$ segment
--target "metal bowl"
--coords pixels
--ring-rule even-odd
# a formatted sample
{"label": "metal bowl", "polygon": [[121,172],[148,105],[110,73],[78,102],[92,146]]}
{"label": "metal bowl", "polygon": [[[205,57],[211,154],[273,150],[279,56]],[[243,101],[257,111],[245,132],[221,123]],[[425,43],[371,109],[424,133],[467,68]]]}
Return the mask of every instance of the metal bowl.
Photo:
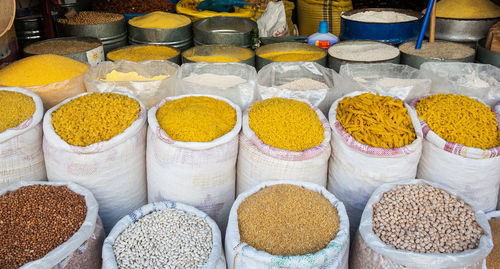
{"label": "metal bowl", "polygon": [[28,56],[37,55],[37,53],[29,53],[29,47],[33,45],[40,44],[49,44],[56,41],[81,41],[89,43],[95,44],[92,49],[86,51],[82,51],[69,54],[59,54],[61,55],[85,63],[90,63],[96,61],[89,59],[90,55],[87,53],[91,51],[97,50],[100,61],[104,61],[104,57],[103,48],[102,42],[97,38],[89,37],[63,37],[61,38],[57,38],[49,39],[37,42],[30,45],[24,48],[23,52],[26,57]]}
{"label": "metal bowl", "polygon": [[[180,50],[177,48],[169,46],[167,46],[177,51],[176,55],[170,58],[164,59],[172,62],[180,65]],[[109,52],[110,53],[114,51],[125,49],[136,48],[134,47],[152,46],[166,46],[164,45],[145,44],[138,44],[136,45],[132,45],[121,47]],[[109,60],[111,60],[107,58],[107,53],[106,55],[106,59]]]}
{"label": "metal bowl", "polygon": [[[470,43],[476,43],[480,39],[485,38],[488,34],[489,29],[497,22],[500,18],[486,19],[460,19],[440,18],[436,18],[435,38],[440,40],[444,40],[457,42]],[[426,34],[428,37],[428,30]]]}
{"label": "metal bowl", "polygon": [[[401,55],[400,56],[400,60],[401,64],[405,64],[418,69],[420,68],[420,65],[426,62],[474,62],[475,58],[475,53],[470,56],[464,57],[465,58],[450,59],[446,59],[432,58],[419,56],[406,53],[405,52],[400,50]],[[435,41],[438,42],[445,42],[443,41]]]}
{"label": "metal bowl", "polygon": [[324,56],[314,61],[315,62],[323,66],[327,66],[327,54],[325,50],[319,47],[313,45],[300,43],[290,42],[285,42],[281,43],[277,43],[273,44],[265,45],[259,48],[255,51],[256,55],[256,69],[259,70],[264,66],[275,61],[260,57],[260,55],[267,53],[275,52],[294,51],[316,51],[323,52]]}
{"label": "metal bowl", "polygon": [[192,24],[191,22],[188,24],[180,27],[167,29],[143,28],[138,27],[128,24],[129,35],[128,39],[131,44],[146,44],[161,45],[165,45],[177,48],[183,50],[191,47],[192,43]]}
{"label": "metal bowl", "polygon": [[245,63],[252,66],[255,66],[255,53],[251,50],[247,48],[235,46],[215,45],[205,45],[193,47],[187,50],[182,53],[182,63],[190,63],[194,61],[189,60],[189,57],[196,56],[224,56],[236,58],[240,60],[239,63]]}
{"label": "metal bowl", "polygon": [[257,23],[247,18],[223,16],[217,16],[208,18],[201,19],[195,22],[193,26],[194,40],[195,45],[231,45],[245,47],[252,47],[253,30],[257,29]]}
{"label": "metal bowl", "polygon": [[476,57],[476,61],[480,63],[489,64],[493,65],[497,67],[500,67],[500,52],[492,51],[488,49],[485,48],[485,44],[486,40],[485,38],[478,40],[477,44]]}

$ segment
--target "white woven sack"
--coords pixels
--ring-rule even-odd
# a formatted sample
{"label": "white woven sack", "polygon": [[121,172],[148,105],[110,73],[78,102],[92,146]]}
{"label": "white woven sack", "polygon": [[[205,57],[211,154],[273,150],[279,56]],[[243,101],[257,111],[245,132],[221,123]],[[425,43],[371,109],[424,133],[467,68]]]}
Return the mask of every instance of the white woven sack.
{"label": "white woven sack", "polygon": [[330,124],[332,128],[332,138],[331,142],[332,152],[329,162],[328,179],[328,190],[344,203],[351,222],[351,236],[354,236],[354,232],[356,231],[364,208],[373,191],[381,184],[411,178],[415,178],[422,149],[422,133],[420,124],[415,110],[406,104],[417,137],[412,143],[403,147],[391,149],[372,147],[361,143],[357,141],[343,129],[339,121],[336,119],[338,103],[346,97],[355,97],[365,92],[353,92],[336,101],[332,106],[330,110]]}
{"label": "white woven sack", "polygon": [[[237,105],[222,97],[207,95],[184,95],[173,97],[168,97],[149,110],[148,117],[149,126],[148,133],[147,162],[148,202],[167,200],[182,202],[195,207],[206,213],[217,222],[222,232],[225,230],[230,209],[235,197],[236,160],[238,151],[238,134],[241,128],[241,111]],[[232,130],[226,134],[210,142],[184,142],[173,140],[160,126],[156,118],[156,111],[167,102],[189,96],[207,96],[224,101],[236,110],[237,121]]]}
{"label": "white woven sack", "polygon": [[[500,178],[500,146],[486,150],[469,147],[446,141],[433,132],[424,120],[420,120],[424,137],[423,144],[423,150],[417,173],[417,177],[422,178],[439,183],[447,187],[457,189],[461,196],[468,198],[474,206],[483,211],[488,212],[496,209],[499,192]],[[411,104],[414,108],[419,100],[417,100]],[[497,122],[500,122],[500,116],[497,112]]]}
{"label": "white woven sack", "polygon": [[478,248],[454,254],[419,253],[402,250],[398,250],[382,242],[373,231],[372,224],[373,205],[379,201],[383,194],[398,185],[415,184],[425,183],[456,196],[470,204],[470,201],[463,197],[455,190],[436,183],[420,179],[413,179],[383,184],[376,189],[369,200],[363,213],[359,228],[359,232],[354,240],[350,264],[351,269],[429,269],[485,269],[485,259],[492,249],[493,245],[491,231],[485,213],[473,207],[476,216],[476,220],[483,229],[485,234],[481,236],[480,243]]}
{"label": "white woven sack", "polygon": [[[66,186],[72,191],[85,197],[87,213],[83,223],[79,230],[74,234],[65,242],[49,252],[43,257],[37,260],[32,261],[23,265],[18,269],[31,269],[50,268],[54,269],[73,268],[80,268],[91,269],[93,265],[100,264],[99,253],[101,245],[104,239],[104,232],[101,226],[98,226],[99,219],[98,212],[98,204],[93,195],[90,191],[76,184],[68,182],[51,182],[29,181],[19,181],[8,186],[0,190],[0,196],[7,192],[16,190],[24,186],[39,185]],[[88,259],[81,259],[81,255],[85,255]],[[75,264],[71,259],[77,259]],[[70,264],[74,267],[67,266]]]}
{"label": "white woven sack", "polygon": [[35,104],[35,112],[31,117],[17,126],[6,130],[0,133],[0,188],[7,186],[11,183],[23,180],[36,181],[46,181],[47,179],[42,148],[42,132],[43,104],[39,96],[32,92],[21,88],[7,87],[5,88],[0,88],[0,91],[10,91],[22,93],[32,98]]}
{"label": "white woven sack", "polygon": [[146,203],[146,165],[145,161],[146,141],[146,109],[143,103],[131,95],[123,94],[138,101],[141,107],[138,118],[122,133],[107,141],[97,143],[84,147],[70,145],[56,134],[51,123],[51,114],[62,105],[76,98],[91,93],[84,93],[68,99],[46,112],[43,124],[44,136],[43,145],[48,181],[68,181],[77,183],[91,190],[99,203],[99,214],[102,219],[105,230],[109,232],[115,223],[121,218]]}
{"label": "white woven sack", "polygon": [[[259,268],[276,269],[280,268],[307,269],[319,268],[324,269],[348,269],[349,245],[349,221],[343,203],[330,193],[323,187],[312,183],[283,180],[281,181],[272,181],[264,182],[246,191],[238,196],[231,210],[230,216],[225,238],[225,247],[228,269],[252,269]],[[272,255],[264,251],[260,251],[240,240],[240,235],[238,225],[238,217],[237,213],[240,205],[246,198],[266,187],[279,184],[293,184],[319,193],[329,200],[332,205],[336,208],[339,216],[339,231],[334,239],[323,249],[311,254],[292,256],[280,256]]]}
{"label": "white woven sack", "polygon": [[326,187],[327,181],[328,160],[331,150],[330,146],[331,132],[328,121],[318,108],[311,106],[315,111],[319,118],[324,128],[324,138],[320,145],[298,152],[279,149],[266,144],[259,138],[249,126],[249,108],[243,114],[243,131],[240,135],[240,147],[238,156],[237,171],[237,195],[265,181],[278,180],[290,180],[310,182]]}
{"label": "white woven sack", "polygon": [[141,207],[130,214],[122,218],[113,228],[104,242],[102,253],[103,263],[102,269],[118,269],[117,262],[113,250],[113,246],[118,236],[128,227],[146,215],[153,212],[169,209],[176,209],[193,214],[205,220],[211,229],[212,233],[212,250],[206,263],[200,269],[226,269],[226,262],[222,246],[221,233],[216,223],[205,213],[193,207],[185,205],[184,204],[170,201],[163,201],[148,204]]}

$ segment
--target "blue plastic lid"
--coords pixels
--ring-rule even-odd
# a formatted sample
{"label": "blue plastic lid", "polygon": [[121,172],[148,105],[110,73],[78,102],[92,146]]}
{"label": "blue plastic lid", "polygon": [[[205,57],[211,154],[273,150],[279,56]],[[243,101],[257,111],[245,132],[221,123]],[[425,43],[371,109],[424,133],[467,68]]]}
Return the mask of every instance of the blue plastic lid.
{"label": "blue plastic lid", "polygon": [[318,33],[328,33],[328,22],[326,21],[320,21]]}

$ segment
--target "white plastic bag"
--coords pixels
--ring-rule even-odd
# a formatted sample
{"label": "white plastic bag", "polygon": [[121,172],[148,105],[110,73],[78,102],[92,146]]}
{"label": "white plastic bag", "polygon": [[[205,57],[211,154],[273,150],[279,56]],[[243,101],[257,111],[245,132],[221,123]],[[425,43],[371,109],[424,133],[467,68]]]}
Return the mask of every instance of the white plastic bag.
{"label": "white plastic bag", "polygon": [[[433,132],[424,120],[420,120],[424,137],[422,154],[417,173],[417,177],[422,178],[439,183],[447,187],[457,189],[461,196],[465,197],[471,201],[472,205],[485,212],[488,212],[496,209],[499,192],[500,180],[500,146],[486,150],[469,147],[446,141]],[[412,103],[413,108],[417,105],[418,99]],[[498,123],[500,123],[500,115],[496,114]]]}
{"label": "white plastic bag", "polygon": [[[261,99],[266,99],[274,97],[290,98],[308,102],[318,107],[326,116],[332,103],[343,94],[334,88],[334,76],[335,71],[331,70],[313,62],[275,62],[265,66],[258,72],[257,81],[257,89]],[[299,90],[287,89],[280,86],[304,78],[311,79],[327,85],[327,87],[319,89]]]}
{"label": "white plastic bag", "polygon": [[[235,197],[236,160],[238,151],[238,134],[241,128],[241,111],[237,105],[222,97],[206,95],[185,95],[166,98],[147,112],[149,125],[147,141],[148,145],[147,149],[148,201],[153,202],[168,200],[181,202],[193,206],[206,213],[217,222],[222,232],[225,230],[230,209]],[[206,96],[225,101],[235,109],[237,120],[232,130],[226,134],[210,142],[184,142],[173,140],[160,126],[156,118],[156,111],[167,102],[188,96]]]}
{"label": "white plastic bag", "polygon": [[92,193],[88,190],[76,184],[68,182],[50,182],[28,181],[19,181],[8,186],[0,190],[0,196],[7,192],[16,190],[24,186],[39,185],[66,186],[72,191],[85,197],[87,211],[86,216],[82,225],[76,233],[71,236],[68,240],[48,253],[43,257],[23,265],[18,269],[38,269],[42,268],[63,269],[78,268],[87,269],[100,268],[101,262],[100,254],[102,245],[104,238],[104,231],[98,215],[98,205]]}
{"label": "white plastic bag", "polygon": [[258,17],[257,23],[259,31],[259,37],[277,37],[286,36],[290,35],[290,30],[287,23],[286,18],[286,14],[284,4],[282,1],[273,2],[275,1],[269,1],[265,10],[259,18]]}
{"label": "white plastic bag", "polygon": [[[255,68],[249,65],[241,63],[184,63],[177,72],[175,88],[175,95],[200,94],[214,95],[226,98],[238,105],[243,110],[256,100],[257,96],[255,92],[255,86],[257,74]],[[222,82],[219,80],[207,81],[201,84],[186,81],[185,79],[192,76],[202,75],[205,74],[212,74],[220,76],[235,76],[247,81],[227,88],[218,85]]]}
{"label": "white plastic bag", "polygon": [[324,128],[324,138],[320,145],[298,152],[279,149],[266,144],[259,138],[249,126],[248,108],[243,114],[242,128],[243,130],[240,136],[240,148],[238,156],[237,171],[237,195],[265,181],[280,180],[288,179],[298,181],[311,182],[326,187],[327,181],[328,160],[331,150],[330,146],[331,132],[328,121],[324,116],[319,109],[314,107],[314,109],[318,116]]}
{"label": "white plastic bag", "polygon": [[[125,60],[121,60],[116,62],[108,61],[103,62],[96,66],[89,69],[84,77],[85,86],[88,92],[121,92],[130,94],[138,98],[145,104],[148,109],[155,105],[164,98],[170,96],[174,96],[174,88],[175,74],[179,68],[178,65],[169,61],[150,61],[134,62]],[[132,72],[136,72],[140,75],[148,78],[165,74],[168,78],[151,81],[103,81],[100,79],[105,79],[107,74],[114,70],[125,73]]]}
{"label": "white plastic bag", "polygon": [[354,241],[350,264],[350,269],[363,269],[367,268],[374,269],[451,269],[481,269],[487,256],[493,247],[491,231],[485,214],[481,211],[473,207],[476,216],[476,220],[485,233],[481,238],[478,248],[454,254],[439,254],[429,253],[425,254],[401,250],[398,250],[382,242],[373,231],[372,224],[373,205],[379,201],[383,194],[398,185],[415,184],[427,183],[432,186],[446,191],[462,199],[466,203],[471,204],[468,200],[460,196],[460,194],[453,189],[449,189],[439,184],[419,179],[415,179],[383,184],[376,189],[369,200],[363,213],[358,233]]}
{"label": "white plastic bag", "polygon": [[35,112],[31,117],[19,125],[15,127],[6,130],[0,133],[0,188],[6,186],[11,183],[23,180],[36,181],[46,181],[47,179],[43,154],[42,147],[42,120],[44,112],[42,100],[35,93],[21,88],[7,87],[5,88],[0,88],[0,91],[10,91],[22,93],[32,98],[35,104]]}
{"label": "white plastic bag", "polygon": [[115,225],[104,242],[102,254],[103,262],[102,269],[118,269],[118,267],[114,253],[113,248],[115,241],[122,231],[143,217],[153,212],[169,209],[176,209],[193,214],[205,220],[211,229],[212,233],[212,250],[206,263],[202,268],[205,269],[226,269],[226,263],[222,246],[221,233],[215,222],[205,213],[190,206],[175,202],[167,201],[162,201],[148,204],[141,207],[130,214],[124,217],[119,221]]}
{"label": "white plastic bag", "polygon": [[488,105],[493,106],[496,102],[500,100],[500,69],[492,65],[475,63],[447,62],[427,62],[420,66],[423,76],[432,79],[431,94],[442,93],[453,93],[466,95],[484,100]]}
{"label": "white plastic bag", "polygon": [[419,70],[409,66],[389,63],[379,63],[377,64],[347,64],[342,66],[340,70],[340,75],[352,78],[355,81],[362,87],[364,91],[369,91],[378,93],[384,95],[396,97],[406,102],[410,102],[419,97],[429,94],[431,84],[431,80],[423,77]]}
{"label": "white plastic bag", "polygon": [[365,92],[355,92],[345,96],[334,103],[330,110],[330,125],[332,129],[332,137],[331,142],[332,152],[329,160],[328,183],[328,190],[344,203],[351,223],[351,236],[353,236],[358,227],[359,222],[367,201],[378,186],[384,183],[396,181],[404,179],[415,178],[418,164],[421,155],[423,135],[416,111],[406,104],[416,135],[416,139],[410,144],[403,147],[389,149],[372,147],[361,143],[357,141],[343,129],[340,123],[336,118],[337,112],[338,102],[344,98],[357,96]]}
{"label": "white plastic bag", "polygon": [[44,137],[43,145],[48,181],[67,181],[79,184],[92,191],[99,203],[99,214],[102,219],[105,230],[109,232],[115,223],[121,218],[146,203],[146,160],[145,156],[146,150],[146,109],[143,103],[131,95],[124,94],[138,101],[141,107],[138,119],[131,124],[124,132],[107,141],[97,143],[84,147],[70,145],[56,134],[51,123],[52,118],[51,114],[62,105],[73,99],[90,93],[84,93],[64,101],[46,112],[43,124]]}
{"label": "white plastic bag", "polygon": [[[312,183],[283,180],[279,181],[264,182],[246,191],[238,196],[231,209],[225,240],[225,247],[228,269],[245,269],[266,268],[271,269],[284,268],[307,269],[317,268],[348,269],[349,245],[349,221],[343,203],[330,193],[323,187]],[[260,251],[240,240],[240,235],[238,225],[238,209],[241,203],[248,197],[266,187],[280,184],[293,184],[319,193],[329,200],[332,205],[336,208],[339,216],[339,231],[334,239],[323,249],[311,254],[292,256],[280,256],[272,255],[264,251]]]}

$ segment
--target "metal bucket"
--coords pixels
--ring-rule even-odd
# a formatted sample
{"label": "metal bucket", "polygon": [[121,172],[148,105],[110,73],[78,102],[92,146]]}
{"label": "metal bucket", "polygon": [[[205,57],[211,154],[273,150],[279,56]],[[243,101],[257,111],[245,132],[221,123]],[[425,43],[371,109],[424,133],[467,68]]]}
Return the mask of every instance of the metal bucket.
{"label": "metal bucket", "polygon": [[[418,69],[420,68],[420,65],[426,62],[474,62],[475,58],[475,53],[470,56],[464,57],[465,58],[450,59],[446,59],[432,58],[409,54],[404,52],[400,50],[401,55],[400,56],[400,62],[401,64],[405,64]],[[437,41],[435,42],[439,42],[441,41]]]}
{"label": "metal bucket", "polygon": [[128,24],[129,33],[128,37],[130,44],[141,44],[164,45],[169,46],[180,49],[182,51],[192,46],[192,23],[188,24],[180,27],[168,29],[144,28],[137,27],[132,25]]}
{"label": "metal bucket", "polygon": [[485,47],[485,43],[486,39],[485,38],[478,40],[477,44],[476,57],[476,61],[480,63],[489,64],[493,65],[497,67],[500,67],[500,52],[492,51],[486,48]]}
{"label": "metal bucket", "polygon": [[30,44],[42,40],[44,36],[43,33],[43,23],[41,15],[32,16],[17,18],[14,21],[15,28],[18,41],[20,48],[24,48]]}
{"label": "metal bucket", "polygon": [[194,39],[194,43],[196,46],[203,45],[232,45],[250,48],[252,46],[253,32],[257,27],[257,23],[247,18],[224,16],[215,16],[217,17],[212,17],[201,19],[195,22],[193,26]]}
{"label": "metal bucket", "polygon": [[182,63],[190,63],[194,61],[189,60],[189,57],[196,56],[224,56],[231,57],[241,60],[237,62],[248,64],[248,65],[255,66],[255,53],[251,50],[247,48],[235,46],[213,45],[206,45],[200,46],[193,47],[187,50],[182,53]]}
{"label": "metal bucket", "polygon": [[311,51],[320,51],[324,53],[324,56],[314,61],[315,62],[323,66],[327,66],[327,54],[325,50],[319,47],[313,46],[315,45],[306,44],[291,42],[284,42],[282,43],[278,43],[266,45],[259,48],[255,51],[256,55],[256,69],[259,70],[264,66],[270,63],[274,62],[274,61],[258,56],[266,53],[288,51],[296,51],[300,50]]}
{"label": "metal bucket", "polygon": [[98,38],[88,37],[64,37],[62,38],[55,38],[41,41],[34,43],[29,46],[24,48],[24,53],[25,57],[44,53],[39,53],[29,52],[31,46],[39,44],[46,44],[50,46],[50,42],[51,43],[58,41],[80,41],[90,43],[94,45],[91,49],[83,51],[67,54],[59,54],[56,50],[53,53],[74,59],[81,62],[86,63],[93,65],[105,60],[104,58],[103,47],[102,42]]}
{"label": "metal bucket", "polygon": [[[180,64],[180,50],[176,48],[168,46],[167,46],[177,51],[177,53],[175,56],[165,59],[166,60],[170,61],[177,64]],[[114,51],[125,49],[136,48],[134,47],[152,46],[165,46],[163,45],[145,44],[142,44],[138,45],[131,45],[123,47],[121,47],[109,52],[110,53]],[[111,60],[107,58],[107,54],[105,59],[109,60]]]}
{"label": "metal bucket", "polygon": [[[458,19],[440,18],[436,18],[435,38],[440,40],[444,40],[457,42],[470,43],[476,43],[480,39],[485,38],[488,34],[489,29],[497,22],[498,22],[500,18],[486,19]],[[428,30],[426,34],[428,37]]]}

